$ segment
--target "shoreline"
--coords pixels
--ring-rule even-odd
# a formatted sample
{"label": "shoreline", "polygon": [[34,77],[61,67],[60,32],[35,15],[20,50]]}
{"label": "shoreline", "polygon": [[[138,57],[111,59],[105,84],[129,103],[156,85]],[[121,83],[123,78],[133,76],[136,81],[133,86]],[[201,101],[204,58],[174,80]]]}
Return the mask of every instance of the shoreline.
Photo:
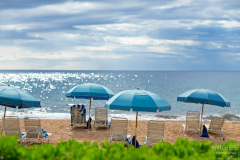
{"label": "shoreline", "polygon": [[[41,124],[44,129],[49,133],[54,133],[54,146],[58,142],[63,141],[67,141],[70,139],[75,139],[80,142],[91,141],[91,143],[96,142],[100,145],[101,143],[109,140],[110,136],[110,130],[104,127],[97,127],[93,129],[88,130],[83,127],[75,127],[70,131],[69,128],[70,120],[59,120],[45,119],[41,119]],[[173,144],[179,138],[188,138],[191,142],[192,140],[201,141],[210,141],[216,144],[229,141],[230,140],[236,140],[238,145],[240,143],[240,122],[224,122],[223,131],[224,129],[224,136],[216,134],[209,133],[210,138],[201,137],[196,133],[192,132],[188,132],[183,135],[181,132],[181,124],[185,124],[185,121],[176,121],[167,120],[165,123],[165,133],[164,137],[165,141],[168,141]],[[142,120],[138,121],[137,136],[137,140],[142,144],[145,142],[147,134],[147,121]],[[135,135],[135,121],[129,120],[128,123],[128,132],[131,136]],[[24,124],[22,119],[20,119],[20,124],[21,132],[24,132]],[[210,122],[204,120],[203,124],[209,124]],[[224,141],[223,140],[224,137]]]}

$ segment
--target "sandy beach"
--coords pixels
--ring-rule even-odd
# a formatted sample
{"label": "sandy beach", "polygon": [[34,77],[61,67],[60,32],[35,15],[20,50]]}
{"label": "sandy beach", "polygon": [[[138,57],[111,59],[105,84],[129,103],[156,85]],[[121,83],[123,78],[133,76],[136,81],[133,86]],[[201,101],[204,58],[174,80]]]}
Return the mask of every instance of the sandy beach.
{"label": "sandy beach", "polygon": [[[66,141],[70,139],[75,139],[80,142],[86,141],[97,142],[100,144],[101,142],[108,141],[110,137],[110,130],[103,127],[97,127],[93,129],[88,130],[81,127],[76,127],[71,130],[69,128],[70,120],[41,120],[43,128],[48,132],[54,134],[54,144],[61,141]],[[165,140],[171,143],[175,143],[176,139],[180,137],[186,138],[187,136],[189,140],[206,141],[211,141],[217,143],[223,142],[223,137],[225,141],[236,140],[239,145],[240,143],[240,122],[225,122],[223,128],[224,132],[224,136],[210,133],[208,138],[204,138],[193,132],[188,132],[183,135],[181,132],[181,124],[186,123],[183,121],[165,121],[166,125],[165,130]],[[145,138],[147,133],[147,121],[139,121],[138,124],[137,136],[137,140],[142,144],[145,142]],[[133,136],[135,132],[135,121],[129,121],[128,128],[128,134]],[[23,120],[20,120],[20,126],[23,133],[24,130],[24,125]],[[211,122],[204,122],[204,124],[208,124]]]}

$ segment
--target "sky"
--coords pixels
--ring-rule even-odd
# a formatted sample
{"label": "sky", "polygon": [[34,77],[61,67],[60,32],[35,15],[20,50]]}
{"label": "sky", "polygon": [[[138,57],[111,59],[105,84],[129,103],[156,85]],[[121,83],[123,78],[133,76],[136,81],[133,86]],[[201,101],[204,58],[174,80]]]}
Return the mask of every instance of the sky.
{"label": "sky", "polygon": [[199,1],[193,0],[111,0],[85,1],[63,0],[0,0],[0,70],[13,70],[17,69],[22,70],[173,70],[228,71],[240,71],[240,5],[239,0],[203,0]]}

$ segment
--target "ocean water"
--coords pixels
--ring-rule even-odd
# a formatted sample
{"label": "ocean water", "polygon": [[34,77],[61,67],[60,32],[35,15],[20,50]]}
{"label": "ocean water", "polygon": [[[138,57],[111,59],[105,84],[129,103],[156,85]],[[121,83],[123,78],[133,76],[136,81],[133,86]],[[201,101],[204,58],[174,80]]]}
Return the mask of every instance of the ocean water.
{"label": "ocean water", "polygon": [[[201,111],[201,104],[177,102],[177,96],[186,91],[193,89],[206,88],[220,93],[231,102],[231,107],[227,108],[209,105],[205,105],[204,110],[204,120],[209,120],[211,116],[224,116],[229,121],[240,121],[240,72],[200,72],[178,71],[47,71],[41,70],[43,71],[0,71],[0,81],[1,85],[10,85],[24,90],[40,100],[42,108],[15,109],[13,108],[7,108],[7,115],[16,115],[22,118],[26,116],[38,116],[44,119],[70,119],[70,106],[73,104],[85,104],[88,109],[89,100],[79,99],[74,99],[65,97],[66,92],[73,87],[79,84],[91,82],[101,84],[109,88],[115,93],[125,90],[138,88],[150,91],[159,95],[169,103],[172,107],[171,111],[166,111],[154,113],[150,112],[139,112],[139,120],[169,120],[184,120],[185,118],[186,111]],[[109,110],[109,117],[118,116],[125,117],[131,120],[135,120],[135,112],[131,111],[125,111]],[[94,119],[94,107],[104,107],[106,100],[102,101],[92,101],[91,117]],[[4,111],[4,106],[0,106],[0,116],[2,116]]]}

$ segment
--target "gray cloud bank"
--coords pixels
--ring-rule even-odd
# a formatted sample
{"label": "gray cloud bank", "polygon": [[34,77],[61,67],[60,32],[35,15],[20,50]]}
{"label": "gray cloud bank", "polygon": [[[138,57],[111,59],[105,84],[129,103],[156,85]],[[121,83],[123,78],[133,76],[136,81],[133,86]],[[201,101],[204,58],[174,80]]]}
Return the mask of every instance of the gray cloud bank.
{"label": "gray cloud bank", "polygon": [[171,1],[145,1],[141,0],[127,1],[52,1],[9,0],[0,2],[0,69],[71,69],[83,70],[87,69],[134,70],[239,70],[240,66],[240,5],[237,0],[223,1],[216,0],[206,1],[183,0]]}

